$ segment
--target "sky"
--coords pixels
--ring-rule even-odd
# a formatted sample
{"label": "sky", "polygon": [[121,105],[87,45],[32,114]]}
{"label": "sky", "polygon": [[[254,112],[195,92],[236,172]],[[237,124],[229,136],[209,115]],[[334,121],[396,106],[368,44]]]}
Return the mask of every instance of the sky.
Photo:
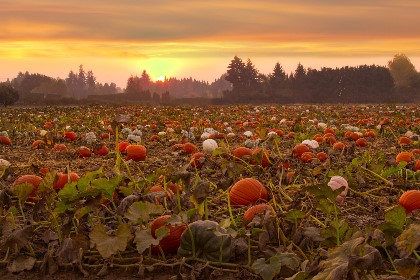
{"label": "sky", "polygon": [[246,62],[249,58],[261,73],[270,74],[278,61],[288,73],[295,70],[299,62],[306,68],[353,66],[365,64],[386,66],[396,53],[405,53],[419,72],[420,68],[420,0],[299,0],[289,1],[277,0],[243,1],[217,0],[206,1],[192,0],[64,0],[0,0],[0,82],[16,77],[18,71],[43,74],[53,77],[65,78],[70,70],[77,71],[81,64],[86,71],[92,70],[99,83],[112,82],[123,88],[130,75],[140,75],[145,69],[153,80],[163,77],[190,77],[211,82],[223,75],[235,55]]}

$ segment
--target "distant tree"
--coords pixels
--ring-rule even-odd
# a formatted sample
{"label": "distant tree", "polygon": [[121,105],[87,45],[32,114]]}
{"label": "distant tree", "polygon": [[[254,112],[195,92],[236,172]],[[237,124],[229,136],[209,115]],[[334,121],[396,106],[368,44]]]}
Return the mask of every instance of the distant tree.
{"label": "distant tree", "polygon": [[151,83],[152,83],[151,79],[149,75],[146,71],[147,70],[143,70],[142,74],[139,80],[139,84],[142,90],[146,90],[150,89]]}
{"label": "distant tree", "polygon": [[305,94],[306,94],[305,89],[306,91],[306,83],[307,79],[306,70],[300,62],[299,61],[298,65],[291,78],[291,85],[293,93],[295,96],[294,100],[295,102],[299,102],[306,101]]}
{"label": "distant tree", "polygon": [[13,88],[10,84],[2,83],[0,83],[0,104],[1,104],[5,107],[11,105],[15,103],[19,100],[19,95],[18,91]]}
{"label": "distant tree", "polygon": [[248,59],[243,72],[243,80],[245,85],[245,89],[248,96],[249,97],[253,97],[260,89],[261,82],[259,72],[254,65],[250,59]]}
{"label": "distant tree", "polygon": [[415,67],[411,62],[409,58],[404,54],[396,54],[393,59],[388,62],[388,67],[397,87],[410,87],[417,74]]}
{"label": "distant tree", "polygon": [[288,79],[287,75],[279,62],[277,62],[274,67],[273,71],[269,76],[269,84],[270,88],[269,93],[272,97],[286,97],[288,94]]}
{"label": "distant tree", "polygon": [[87,73],[86,78],[86,82],[85,80],[86,86],[86,90],[88,95],[92,95],[96,93],[96,78],[94,75],[92,70],[89,70]]}
{"label": "distant tree", "polygon": [[78,82],[78,76],[72,71],[70,71],[67,78],[65,80],[68,95],[73,98],[77,98]]}
{"label": "distant tree", "polygon": [[238,92],[244,89],[245,84],[244,82],[244,78],[245,64],[242,60],[242,59],[236,56],[234,58],[228,66],[227,74],[225,78],[225,79],[231,83],[232,83],[232,92]]}
{"label": "distant tree", "polygon": [[79,68],[79,72],[77,78],[77,87],[76,98],[79,99],[85,98],[87,97],[87,93],[86,88],[87,90],[86,81],[86,74],[83,68],[83,65],[80,65]]}

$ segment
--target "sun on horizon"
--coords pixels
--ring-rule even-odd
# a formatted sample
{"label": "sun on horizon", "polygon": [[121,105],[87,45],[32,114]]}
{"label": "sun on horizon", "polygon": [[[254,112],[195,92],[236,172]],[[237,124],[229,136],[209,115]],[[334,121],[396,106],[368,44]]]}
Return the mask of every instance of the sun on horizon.
{"label": "sun on horizon", "polygon": [[156,78],[155,81],[158,82],[164,82],[165,78],[164,76],[160,76]]}

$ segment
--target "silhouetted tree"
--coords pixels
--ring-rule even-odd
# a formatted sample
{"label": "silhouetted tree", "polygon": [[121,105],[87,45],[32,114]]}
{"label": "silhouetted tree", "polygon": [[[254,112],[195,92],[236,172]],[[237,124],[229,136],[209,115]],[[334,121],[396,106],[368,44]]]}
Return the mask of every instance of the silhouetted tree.
{"label": "silhouetted tree", "polygon": [[411,62],[409,58],[404,54],[396,54],[393,59],[388,62],[388,67],[397,87],[411,86],[414,78],[417,74],[414,66]]}
{"label": "silhouetted tree", "polygon": [[0,83],[0,104],[1,104],[5,107],[11,105],[15,103],[19,100],[19,95],[18,91],[13,88],[10,84],[4,83]]}

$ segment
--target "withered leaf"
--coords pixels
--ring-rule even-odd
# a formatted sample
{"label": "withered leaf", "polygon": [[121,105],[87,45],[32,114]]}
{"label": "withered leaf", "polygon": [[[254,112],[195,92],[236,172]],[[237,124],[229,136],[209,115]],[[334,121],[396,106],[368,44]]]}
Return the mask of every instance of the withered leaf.
{"label": "withered leaf", "polygon": [[131,230],[129,225],[125,224],[121,224],[115,232],[113,236],[109,236],[106,232],[104,225],[100,224],[97,224],[89,235],[92,245],[96,245],[97,250],[103,258],[108,258],[115,254],[119,251],[123,252],[126,248],[128,241],[131,236]]}
{"label": "withered leaf", "polygon": [[420,223],[416,223],[418,224],[412,224],[405,230],[401,233],[401,235],[396,238],[395,245],[399,252],[399,256],[403,258],[409,256],[412,252],[414,250],[420,245]]}
{"label": "withered leaf", "polygon": [[74,238],[65,238],[61,244],[57,252],[57,260],[60,265],[62,265],[72,263],[77,263],[79,260],[80,249],[82,249],[85,253],[89,248],[89,242],[85,237],[81,236]]}
{"label": "withered leaf", "polygon": [[20,272],[26,270],[32,270],[36,262],[36,260],[34,257],[30,256],[23,255],[19,255],[14,259],[7,265],[7,269],[8,271],[13,273]]}
{"label": "withered leaf", "polygon": [[6,239],[1,242],[1,246],[2,248],[7,250],[7,248],[13,252],[19,252],[21,248],[22,248],[27,245],[27,244],[32,236],[33,232],[32,226],[27,226],[22,229],[17,229],[10,233],[10,234]]}

